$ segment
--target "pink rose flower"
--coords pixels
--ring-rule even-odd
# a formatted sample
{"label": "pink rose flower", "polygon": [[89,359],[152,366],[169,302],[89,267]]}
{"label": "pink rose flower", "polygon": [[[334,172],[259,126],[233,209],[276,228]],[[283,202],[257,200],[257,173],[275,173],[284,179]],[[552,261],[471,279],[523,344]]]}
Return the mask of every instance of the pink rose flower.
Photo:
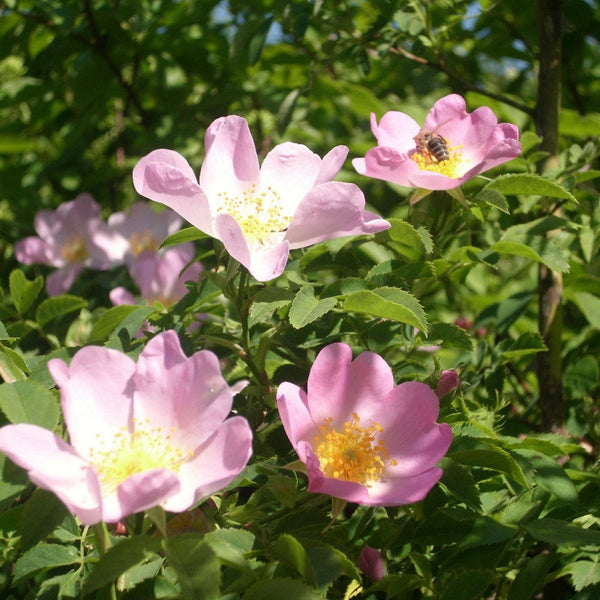
{"label": "pink rose flower", "polygon": [[155,150],[140,160],[132,172],[134,185],[139,194],[170,207],[203,232],[220,240],[231,256],[245,266],[258,281],[266,281],[279,276],[285,268],[290,250],[307,246],[330,238],[379,232],[389,227],[389,223],[372,213],[364,210],[365,200],[362,191],[354,184],[330,181],[341,168],[349,150],[344,146],[336,146],[322,159],[303,145],[288,142],[278,145],[269,152],[260,167],[256,150],[247,122],[239,116],[232,115],[217,119],[208,128],[205,138],[206,153],[198,182],[188,162],[176,152],[163,149]]}
{"label": "pink rose flower", "polygon": [[436,423],[440,404],[434,392],[424,383],[406,382],[395,387],[391,368],[379,355],[365,351],[353,361],[351,347],[342,343],[334,343],[324,348],[318,355],[310,371],[306,392],[290,382],[281,383],[277,392],[278,407],[285,431],[301,461],[305,463],[309,480],[308,491],[326,494],[363,505],[388,506],[407,504],[422,500],[443,474],[441,469],[435,466],[448,450],[452,437],[449,425]]}
{"label": "pink rose flower", "polygon": [[[139,289],[142,297],[149,305],[157,301],[168,307],[174,304],[184,296],[188,291],[185,285],[186,281],[197,281],[200,273],[203,269],[203,265],[199,262],[190,263],[194,256],[194,246],[190,243],[185,243],[168,249],[159,254],[148,251],[143,252],[132,261],[129,268],[132,279]],[[110,295],[113,304],[126,304],[133,296],[122,292],[122,288],[115,288]],[[127,302],[119,301],[126,298]]]}
{"label": "pink rose flower", "polygon": [[[496,117],[489,107],[479,107],[471,113],[467,112],[464,98],[456,94],[451,94],[438,100],[427,115],[423,128],[407,114],[395,111],[386,112],[377,125],[375,114],[371,114],[371,129],[377,140],[378,146],[369,150],[364,158],[357,158],[352,161],[354,168],[361,174],[406,186],[411,186],[431,190],[448,190],[458,187],[468,180],[491,168],[508,161],[521,154],[518,126],[507,123],[498,123]],[[421,131],[430,133],[435,139],[432,146],[419,136]],[[446,150],[445,158],[441,160],[443,153],[439,149],[440,142]]]}
{"label": "pink rose flower", "polygon": [[247,421],[241,417],[226,418],[232,408],[233,391],[221,375],[218,358],[211,351],[199,351],[189,358],[183,353],[177,335],[171,330],[150,339],[136,362],[117,350],[96,346],[84,347],[75,354],[69,366],[60,359],[49,360],[48,367],[61,392],[62,409],[70,439],[70,445],[50,431],[31,424],[8,425],[0,429],[0,449],[16,464],[27,470],[33,483],[56,494],[72,513],[86,526],[101,522],[117,523],[128,515],[160,505],[167,511],[181,512],[227,485],[242,471],[251,454],[252,433]]}
{"label": "pink rose flower", "polygon": [[35,217],[34,226],[39,237],[33,236],[21,240],[15,244],[15,255],[17,260],[23,264],[44,263],[58,268],[47,277],[46,286],[49,295],[57,295],[68,291],[83,268],[107,269],[119,263],[120,257],[115,244],[115,237],[100,216],[101,208],[89,194],[81,194],[72,201],[62,203],[56,210],[39,210]]}
{"label": "pink rose flower", "polygon": [[123,260],[129,265],[138,256],[144,252],[157,252],[161,242],[168,236],[178,231],[183,221],[181,217],[171,210],[167,209],[160,212],[155,212],[147,202],[137,202],[126,212],[119,212],[111,214],[108,219],[108,225],[118,236],[119,251],[122,255]]}

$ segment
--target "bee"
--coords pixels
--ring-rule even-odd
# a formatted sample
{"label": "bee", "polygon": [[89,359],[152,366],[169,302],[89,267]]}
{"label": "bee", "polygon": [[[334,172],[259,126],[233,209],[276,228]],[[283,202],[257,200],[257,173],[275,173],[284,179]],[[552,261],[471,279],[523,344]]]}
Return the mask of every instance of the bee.
{"label": "bee", "polygon": [[448,145],[448,141],[440,135],[435,133],[435,130],[430,132],[422,129],[413,139],[415,140],[417,153],[418,152],[423,155],[430,154],[438,162],[449,160],[450,156]]}

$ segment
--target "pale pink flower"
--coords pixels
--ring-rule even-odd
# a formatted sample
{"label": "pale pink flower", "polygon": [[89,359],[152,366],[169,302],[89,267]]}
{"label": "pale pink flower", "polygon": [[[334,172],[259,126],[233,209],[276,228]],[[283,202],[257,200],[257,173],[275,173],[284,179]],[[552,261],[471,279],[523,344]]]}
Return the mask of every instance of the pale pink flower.
{"label": "pale pink flower", "polygon": [[138,256],[144,252],[157,252],[160,244],[166,237],[178,231],[182,225],[183,219],[174,211],[167,209],[157,212],[146,202],[137,202],[126,212],[119,212],[111,214],[108,219],[108,226],[118,234],[116,242],[124,261],[129,265]]}
{"label": "pale pink flower", "polygon": [[266,281],[279,276],[285,268],[290,250],[307,246],[331,238],[379,232],[389,227],[389,223],[372,213],[364,210],[365,200],[361,190],[355,184],[331,181],[341,168],[348,152],[345,146],[336,146],[322,159],[303,145],[288,142],[273,147],[259,167],[257,153],[247,122],[239,116],[232,115],[217,119],[208,128],[205,138],[206,154],[200,171],[199,184],[190,165],[182,156],[171,150],[155,150],[140,160],[133,171],[134,186],[141,195],[169,206],[197,228],[221,241],[231,256],[247,268],[258,281]]}
{"label": "pale pink flower", "polygon": [[183,353],[176,332],[168,331],[150,339],[136,362],[117,350],[96,346],[85,347],[75,354],[69,366],[60,359],[49,360],[48,367],[61,392],[62,408],[71,446],[50,431],[31,424],[8,425],[0,429],[0,449],[12,460],[27,471],[33,483],[56,494],[73,514],[85,525],[119,521],[128,515],[159,505],[170,512],[181,512],[226,486],[242,471],[251,454],[252,433],[247,421],[239,416],[229,418],[234,392],[221,375],[218,357],[209,351],[198,351],[189,358]]}
{"label": "pale pink flower", "polygon": [[[161,254],[146,251],[137,256],[130,264],[129,269],[132,279],[139,289],[142,299],[150,305],[157,301],[168,307],[174,304],[184,296],[188,291],[185,285],[187,281],[197,281],[200,273],[203,269],[203,265],[197,261],[189,264],[194,256],[194,247],[190,242],[167,249]],[[120,290],[118,293],[113,290],[110,297],[114,304],[122,304],[131,302],[114,301],[126,298],[128,300],[134,296],[124,295]],[[116,291],[122,288],[115,288]]]}
{"label": "pale pink flower", "polygon": [[378,146],[369,150],[364,158],[357,158],[352,161],[354,168],[361,174],[402,185],[432,190],[447,190],[455,188],[484,171],[515,158],[521,153],[518,126],[507,123],[498,123],[496,117],[490,108],[484,106],[476,109],[471,113],[467,112],[464,98],[456,94],[450,94],[438,100],[430,111],[425,120],[423,131],[442,137],[449,154],[449,159],[440,161],[426,147],[419,152],[415,138],[423,129],[412,117],[404,113],[395,111],[386,112],[377,125],[375,114],[371,114],[371,129],[377,140]]}
{"label": "pale pink flower", "polygon": [[[133,280],[139,289],[142,300],[149,305],[159,302],[166,307],[171,306],[180,300],[188,291],[185,283],[189,281],[197,282],[200,273],[203,269],[203,265],[197,261],[189,264],[194,256],[194,248],[192,243],[185,243],[165,250],[159,254],[148,251],[144,251],[130,263],[129,270]],[[120,286],[111,290],[109,296],[113,305],[136,305],[137,301],[134,295],[124,287]],[[191,331],[199,326],[204,315],[198,313],[186,331]],[[142,337],[144,331],[152,331],[154,327],[144,326],[135,337]]]}
{"label": "pale pink flower", "polygon": [[305,463],[309,481],[308,490],[326,494],[363,505],[390,506],[412,503],[422,499],[441,477],[442,470],[434,465],[446,454],[452,439],[450,427],[446,423],[437,424],[439,401],[434,392],[425,383],[407,382],[395,386],[391,369],[384,359],[372,352],[363,352],[353,362],[351,347],[342,343],[336,343],[325,347],[317,356],[310,372],[306,392],[290,382],[281,383],[277,392],[278,408],[285,431],[301,461]]}
{"label": "pale pink flower", "polygon": [[19,241],[15,245],[15,255],[17,260],[23,264],[44,263],[58,268],[47,277],[46,286],[49,295],[57,295],[68,291],[83,268],[107,269],[119,263],[119,254],[115,245],[115,237],[101,217],[101,208],[89,194],[81,194],[72,201],[64,202],[55,210],[39,210],[35,217],[34,226],[39,237],[31,236]]}

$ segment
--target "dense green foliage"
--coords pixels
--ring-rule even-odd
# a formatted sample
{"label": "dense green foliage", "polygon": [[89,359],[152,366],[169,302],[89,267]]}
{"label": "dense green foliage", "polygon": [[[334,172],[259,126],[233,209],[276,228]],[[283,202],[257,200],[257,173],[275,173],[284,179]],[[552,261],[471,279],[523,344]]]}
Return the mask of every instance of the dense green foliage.
{"label": "dense green foliage", "polygon": [[[558,155],[544,148],[540,95],[550,93],[539,85],[539,25],[550,2],[434,0],[254,1],[221,3],[209,0],[0,0],[0,290],[0,395],[1,423],[32,422],[61,432],[58,397],[45,365],[50,356],[70,357],[80,344],[105,344],[136,356],[144,343],[134,335],[147,318],[159,329],[175,328],[188,352],[205,347],[219,354],[228,381],[249,378],[251,383],[236,399],[236,410],[247,417],[255,432],[254,455],[241,481],[202,506],[197,528],[162,540],[154,534],[155,522],[139,514],[128,523],[130,533],[100,557],[98,532],[83,530],[51,494],[33,488],[22,471],[0,455],[0,596],[7,599],[86,598],[288,598],[434,598],[442,600],[555,598],[594,599],[600,594],[600,475],[598,471],[600,366],[600,208],[597,189],[600,124],[600,7],[595,0],[563,0],[562,81]],[[346,144],[355,158],[374,145],[368,116],[401,109],[421,123],[434,101],[452,91],[466,97],[469,110],[487,104],[501,120],[520,126],[523,156],[465,184],[463,202],[437,191],[411,206],[409,189],[358,176],[348,160],[340,178],[359,184],[371,209],[391,220],[391,229],[375,236],[336,240],[293,252],[283,276],[264,285],[228,270],[222,246],[190,229],[167,243],[193,238],[206,271],[179,304],[112,308],[107,294],[116,282],[131,285],[124,270],[85,273],[67,295],[48,298],[42,288],[48,267],[17,265],[12,245],[33,232],[34,214],[90,191],[107,215],[136,201],[130,173],[140,157],[157,148],[177,149],[198,170],[203,159],[203,132],[216,117],[235,113],[247,119],[262,156],[278,142],[302,142],[322,156],[336,144]],[[441,369],[457,369],[462,382],[460,390],[441,399],[441,419],[452,425],[455,440],[442,464],[444,478],[422,503],[391,509],[332,504],[329,497],[307,493],[304,474],[283,467],[296,459],[278,419],[273,392],[282,380],[303,385],[318,349],[339,340],[381,354],[393,368],[397,382],[418,379],[436,387]],[[547,429],[536,367],[549,342],[538,326],[540,269],[562,274],[561,418]],[[372,584],[355,565],[365,544],[382,551],[389,575]],[[200,330],[186,334],[184,316],[197,312],[208,315]]]}

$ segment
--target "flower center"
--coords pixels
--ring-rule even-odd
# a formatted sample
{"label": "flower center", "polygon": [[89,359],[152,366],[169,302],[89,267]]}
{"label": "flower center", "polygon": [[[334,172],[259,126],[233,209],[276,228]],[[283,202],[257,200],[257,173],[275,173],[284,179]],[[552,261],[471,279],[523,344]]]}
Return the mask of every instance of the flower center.
{"label": "flower center", "polygon": [[85,243],[85,238],[82,236],[74,235],[67,240],[62,246],[60,251],[61,255],[67,262],[72,263],[81,262],[85,260],[88,255]]}
{"label": "flower center", "polygon": [[140,233],[135,232],[130,235],[130,244],[131,252],[136,256],[146,251],[156,252],[160,242],[156,239],[151,231],[146,230]]}
{"label": "flower center", "polygon": [[176,472],[182,464],[192,456],[192,450],[186,453],[180,448],[173,445],[171,436],[177,429],[172,427],[169,432],[165,432],[161,427],[149,427],[149,421],[139,424],[134,418],[134,430],[131,434],[126,426],[116,433],[110,444],[105,444],[103,439],[97,439],[96,444],[90,448],[90,461],[94,466],[99,476],[102,488],[107,492],[114,491],[119,484],[132,475],[157,468],[168,469]]}
{"label": "flower center", "polygon": [[292,214],[288,214],[279,194],[269,186],[263,191],[258,191],[256,184],[252,184],[240,195],[232,196],[227,193],[219,192],[219,207],[218,212],[231,215],[239,224],[245,237],[263,243],[269,239],[272,235],[286,230],[292,218]]}
{"label": "flower center", "polygon": [[331,427],[332,419],[327,417],[321,427],[321,436],[317,438],[316,454],[319,459],[321,470],[326,477],[353,482],[368,486],[370,482],[380,481],[384,468],[388,465],[396,466],[397,460],[391,460],[387,452],[384,441],[380,436],[383,432],[383,427],[377,422],[372,423],[367,429],[360,426],[360,417],[354,412],[351,421],[345,421],[340,432]]}
{"label": "flower center", "polygon": [[438,160],[441,155],[438,150],[438,158],[435,155],[427,146],[418,149],[411,155],[411,159],[416,163],[420,170],[425,170],[435,172],[453,178],[461,177],[468,169],[468,161],[462,154],[460,150],[463,146],[452,146],[444,139],[444,148],[447,150],[448,158],[444,160]]}

